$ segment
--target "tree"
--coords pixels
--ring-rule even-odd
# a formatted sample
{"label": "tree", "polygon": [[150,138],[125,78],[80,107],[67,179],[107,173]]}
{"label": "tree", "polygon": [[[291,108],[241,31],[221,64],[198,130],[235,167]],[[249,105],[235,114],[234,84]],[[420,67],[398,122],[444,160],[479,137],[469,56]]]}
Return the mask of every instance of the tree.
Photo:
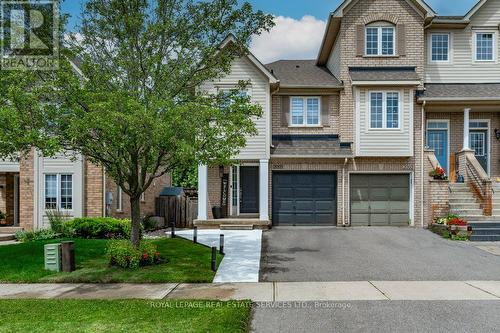
{"label": "tree", "polygon": [[[89,0],[84,7],[80,31],[69,42],[59,70],[39,78],[45,88],[43,94],[30,95],[39,102],[34,118],[40,120],[33,128],[27,120],[30,108],[25,106],[14,108],[19,115],[4,113],[8,120],[19,122],[14,128],[26,127],[38,135],[32,144],[37,145],[40,137],[48,135],[59,147],[85,156],[92,162],[106,168],[106,172],[130,198],[132,223],[131,241],[138,247],[141,216],[140,197],[155,179],[169,172],[178,165],[188,165],[194,162],[212,165],[225,163],[245,145],[245,137],[257,133],[252,118],[261,116],[262,111],[259,106],[251,104],[249,98],[237,93],[245,87],[245,81],[229,93],[208,93],[199,88],[204,83],[229,73],[233,59],[246,55],[250,36],[269,30],[273,24],[272,17],[252,8],[248,2],[238,6],[238,0],[217,0],[208,2],[189,0]],[[234,36],[234,41],[221,48],[221,44],[230,33]],[[78,59],[79,67],[77,71],[66,59]],[[11,89],[8,82],[1,82]]]}

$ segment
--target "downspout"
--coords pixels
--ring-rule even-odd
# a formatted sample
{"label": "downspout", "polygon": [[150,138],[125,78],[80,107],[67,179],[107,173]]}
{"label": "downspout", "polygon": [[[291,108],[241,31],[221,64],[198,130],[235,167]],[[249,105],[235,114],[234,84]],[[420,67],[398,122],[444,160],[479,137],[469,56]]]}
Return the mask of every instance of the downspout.
{"label": "downspout", "polygon": [[424,227],[424,176],[424,158],[425,136],[425,111],[426,101],[424,100],[422,105],[421,126],[421,203],[420,201],[421,209],[421,226]]}
{"label": "downspout", "polygon": [[345,171],[346,165],[348,162],[348,158],[345,158],[342,170],[342,226],[344,227],[346,226],[345,217]]}
{"label": "downspout", "polygon": [[106,170],[104,166],[103,168],[103,217],[107,217],[107,208],[106,191],[106,185],[107,187],[106,180]]}

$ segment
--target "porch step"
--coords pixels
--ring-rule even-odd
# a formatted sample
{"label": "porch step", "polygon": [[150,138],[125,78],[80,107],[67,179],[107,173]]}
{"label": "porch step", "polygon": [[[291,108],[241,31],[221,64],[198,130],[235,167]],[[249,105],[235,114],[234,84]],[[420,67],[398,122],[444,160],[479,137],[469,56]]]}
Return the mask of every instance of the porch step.
{"label": "porch step", "polygon": [[9,234],[4,233],[0,234],[0,242],[9,241],[15,240],[16,239],[14,234]]}
{"label": "porch step", "polygon": [[500,228],[473,228],[473,235],[500,235]]}
{"label": "porch step", "polygon": [[500,234],[495,234],[497,235],[471,235],[470,237],[470,241],[482,241],[487,242],[496,241],[500,241]]}
{"label": "porch step", "polygon": [[14,234],[19,231],[23,231],[23,228],[21,227],[0,227],[0,234]]}
{"label": "porch step", "polygon": [[227,224],[221,224],[220,226],[220,230],[252,230],[254,229],[254,225],[253,224],[251,225],[245,224],[245,225]]}
{"label": "porch step", "polygon": [[249,230],[254,229],[263,229],[265,230],[271,228],[271,223],[269,220],[265,221],[257,218],[225,218],[223,219],[201,220],[197,220],[193,221],[194,225],[201,229],[222,229],[223,225],[226,230],[230,230],[226,228],[233,228],[233,227],[237,230],[242,230],[243,227],[250,228]]}
{"label": "porch step", "polygon": [[487,229],[500,229],[500,220],[497,221],[485,222],[474,221],[468,222],[468,225],[472,227],[472,228]]}
{"label": "porch step", "polygon": [[483,214],[483,210],[481,209],[462,209],[450,208],[450,213],[455,215],[464,216],[480,216]]}
{"label": "porch step", "polygon": [[474,210],[481,209],[480,205],[479,203],[471,202],[462,202],[456,203],[458,202],[452,202],[450,199],[450,209],[455,210],[453,209],[460,210],[467,210],[472,209]]}

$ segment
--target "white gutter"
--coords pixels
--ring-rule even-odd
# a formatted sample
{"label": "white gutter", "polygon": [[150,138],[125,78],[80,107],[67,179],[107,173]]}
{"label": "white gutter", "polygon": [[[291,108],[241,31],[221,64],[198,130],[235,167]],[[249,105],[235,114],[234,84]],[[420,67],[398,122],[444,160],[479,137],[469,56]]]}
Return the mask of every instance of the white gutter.
{"label": "white gutter", "polygon": [[352,81],[352,85],[355,86],[371,86],[375,85],[379,86],[381,85],[386,86],[403,85],[410,86],[419,85],[422,83],[419,81]]}
{"label": "white gutter", "polygon": [[421,160],[421,203],[420,201],[421,209],[421,226],[424,227],[424,181],[425,177],[424,168],[424,162],[425,132],[426,129],[425,124],[425,109],[426,101],[424,101],[422,105],[421,126]]}
{"label": "white gutter", "polygon": [[344,227],[346,226],[345,217],[345,172],[346,166],[348,162],[348,158],[345,158],[344,163],[342,170],[342,226]]}

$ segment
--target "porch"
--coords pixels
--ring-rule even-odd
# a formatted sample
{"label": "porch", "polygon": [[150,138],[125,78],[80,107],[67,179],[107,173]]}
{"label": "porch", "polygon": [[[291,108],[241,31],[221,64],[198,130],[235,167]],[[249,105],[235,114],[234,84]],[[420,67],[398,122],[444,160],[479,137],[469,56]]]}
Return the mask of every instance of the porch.
{"label": "porch", "polygon": [[199,166],[198,173],[198,218],[194,221],[194,225],[203,228],[240,229],[268,229],[271,224],[269,216],[269,160],[241,161],[230,166],[208,167],[204,165]]}
{"label": "porch", "polygon": [[19,226],[19,172],[0,172],[0,233],[2,232],[2,228]]}
{"label": "porch", "polygon": [[424,167],[427,173],[433,168],[443,167],[449,179],[442,181],[430,179],[427,191],[429,206],[429,222],[439,216],[445,216],[449,213],[461,216],[470,222],[500,221],[500,194],[498,190],[500,185],[500,85],[435,84],[426,86],[424,96],[419,98],[424,110],[423,124],[425,131],[425,145],[427,149],[424,154]]}

